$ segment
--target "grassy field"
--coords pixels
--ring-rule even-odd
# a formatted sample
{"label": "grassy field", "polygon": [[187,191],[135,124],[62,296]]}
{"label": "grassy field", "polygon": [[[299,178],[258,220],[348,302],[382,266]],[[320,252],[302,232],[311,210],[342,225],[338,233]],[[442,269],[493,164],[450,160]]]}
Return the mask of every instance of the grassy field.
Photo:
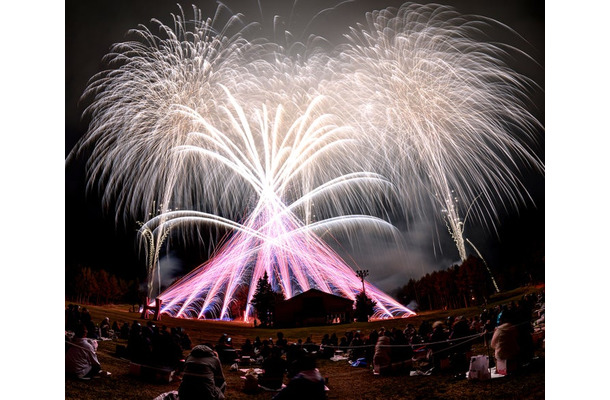
{"label": "grassy field", "polygon": [[[544,349],[537,349],[535,361],[527,369],[516,375],[480,382],[473,382],[462,379],[454,379],[452,374],[444,374],[412,377],[405,373],[389,377],[374,376],[370,368],[353,368],[345,361],[318,360],[318,367],[323,376],[328,377],[328,399],[541,399],[545,397],[545,382]],[[114,356],[117,345],[126,345],[126,340],[99,341],[98,356],[103,368],[113,375],[104,378],[82,381],[66,378],[65,399],[152,399],[162,393],[178,389],[179,379],[166,384],[148,382],[128,374],[129,361]],[[251,325],[216,321],[199,321],[176,319],[163,316],[163,320],[158,323],[170,327],[181,326],[188,332],[193,345],[206,342],[215,343],[224,332],[232,337],[236,347],[240,347],[246,339],[276,337],[277,329],[255,328]],[[429,312],[407,319],[395,319],[342,325],[289,329],[281,329],[289,342],[311,337],[318,344],[325,333],[335,333],[339,336],[350,330],[360,330],[366,334],[373,329],[397,327],[403,330],[408,322],[418,326],[424,320],[445,320],[448,315],[461,315],[468,316],[480,313],[478,308]],[[273,393],[263,391],[257,394],[246,394],[241,391],[243,384],[240,372],[230,370],[227,364],[224,371],[228,386],[227,399],[272,399]],[[129,312],[129,306],[109,306],[105,307],[87,306],[95,322],[99,323],[105,317],[109,317],[111,321],[130,322],[139,318],[139,314]],[[502,297],[497,303],[505,303],[519,298],[527,291],[535,291],[535,287],[519,290]],[[473,346],[475,354],[487,354],[488,350],[481,342]]]}

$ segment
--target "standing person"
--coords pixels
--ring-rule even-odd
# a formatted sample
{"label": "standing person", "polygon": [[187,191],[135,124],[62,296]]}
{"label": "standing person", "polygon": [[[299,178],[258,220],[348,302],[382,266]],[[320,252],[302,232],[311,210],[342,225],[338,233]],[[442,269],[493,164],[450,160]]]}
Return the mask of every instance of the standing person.
{"label": "standing person", "polygon": [[79,378],[79,379],[95,377],[100,375],[107,374],[102,372],[100,363],[96,354],[97,346],[97,342],[87,338],[87,327],[83,324],[76,326],[75,336],[70,345],[65,357],[65,367],[66,373],[70,374]]}
{"label": "standing person", "polygon": [[192,350],[190,354],[186,359],[184,369],[182,381],[178,391],[180,400],[221,400],[225,399],[226,382],[220,361],[217,354],[209,347],[205,345],[197,345]]}

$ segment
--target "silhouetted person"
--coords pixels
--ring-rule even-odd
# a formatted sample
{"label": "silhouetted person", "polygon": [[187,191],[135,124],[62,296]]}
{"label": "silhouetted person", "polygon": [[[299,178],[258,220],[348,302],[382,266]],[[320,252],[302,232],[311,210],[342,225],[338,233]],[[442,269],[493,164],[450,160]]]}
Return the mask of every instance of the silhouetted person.
{"label": "silhouetted person", "polygon": [[456,319],[449,339],[451,339],[451,365],[455,372],[458,373],[466,372],[469,366],[469,361],[466,356],[466,354],[471,348],[471,342],[467,340],[461,339],[470,336],[471,332],[469,322],[463,317],[461,316]]}
{"label": "silhouetted person", "polygon": [[390,370],[392,358],[391,360],[392,353],[391,344],[391,333],[388,331],[384,331],[382,335],[380,335],[376,344],[373,359],[373,365],[375,373],[382,374],[386,374]]}
{"label": "silhouetted person", "polygon": [[128,359],[136,363],[141,363],[145,364],[150,362],[152,349],[150,343],[144,336],[142,332],[142,326],[138,323],[134,321],[130,330],[127,346]]}
{"label": "silhouetted person", "polygon": [[265,372],[258,377],[258,381],[261,386],[273,389],[279,389],[282,385],[288,362],[281,357],[281,349],[276,346],[272,348],[271,355],[263,361],[262,368]]}
{"label": "silhouetted person", "polygon": [[249,338],[247,338],[241,348],[241,356],[255,357],[254,356],[254,347],[251,342]]}
{"label": "silhouetted person", "polygon": [[286,339],[284,338],[284,334],[281,332],[277,332],[277,339],[275,345],[275,346],[280,348],[283,351],[281,352],[285,352],[288,345],[288,343]]}
{"label": "silhouetted person", "polygon": [[99,328],[100,332],[100,336],[104,338],[109,338],[110,336],[109,332],[111,328],[110,322],[108,317],[105,317],[100,324]]}
{"label": "silhouetted person", "polygon": [[305,355],[297,361],[296,374],[292,376],[286,387],[281,390],[277,395],[273,397],[273,400],[321,400],[326,399],[324,379],[316,367],[315,360],[311,355]]}
{"label": "silhouetted person", "polygon": [[190,354],[186,359],[184,369],[182,381],[178,390],[180,400],[221,400],[225,398],[226,383],[222,368],[221,363],[217,355],[209,346],[203,345],[198,345],[193,348]]}
{"label": "silhouetted person", "polygon": [[441,321],[436,321],[432,327],[432,332],[429,339],[431,344],[429,346],[433,353],[433,364],[436,372],[440,371],[441,367],[441,359],[447,357],[448,355],[446,351],[444,351],[448,346],[446,341],[448,338],[448,333],[444,329],[444,327]]}
{"label": "silhouetted person", "polygon": [[128,339],[129,337],[130,327],[128,323],[126,322],[121,326],[120,331],[120,338],[123,339]]}
{"label": "silhouetted person", "polygon": [[190,338],[188,334],[182,327],[177,328],[180,336],[180,344],[183,349],[186,350],[190,349],[192,344]]}

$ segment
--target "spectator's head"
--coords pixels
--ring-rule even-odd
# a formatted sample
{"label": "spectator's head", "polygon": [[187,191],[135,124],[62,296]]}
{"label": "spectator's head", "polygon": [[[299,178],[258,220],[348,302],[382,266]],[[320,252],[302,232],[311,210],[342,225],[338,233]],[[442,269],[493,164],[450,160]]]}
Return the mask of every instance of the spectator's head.
{"label": "spectator's head", "polygon": [[313,370],[316,368],[316,362],[314,357],[306,353],[300,353],[298,358],[295,362],[295,372],[297,372]]}
{"label": "spectator's head", "polygon": [[200,358],[210,357],[215,355],[214,352],[209,346],[205,345],[196,345],[191,351],[190,355],[191,357]]}
{"label": "spectator's head", "polygon": [[514,323],[515,317],[513,310],[509,309],[503,311],[500,317],[499,323],[501,324],[508,323]]}
{"label": "spectator's head", "polygon": [[87,337],[88,330],[85,324],[80,324],[76,327],[75,332],[75,337],[79,338],[83,338]]}

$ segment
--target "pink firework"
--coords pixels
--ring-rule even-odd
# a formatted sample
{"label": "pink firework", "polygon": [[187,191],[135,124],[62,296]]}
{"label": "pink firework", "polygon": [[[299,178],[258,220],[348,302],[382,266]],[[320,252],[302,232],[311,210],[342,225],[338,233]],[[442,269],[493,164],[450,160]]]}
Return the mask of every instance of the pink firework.
{"label": "pink firework", "polygon": [[[231,314],[231,306],[240,291],[247,290],[247,305],[242,317],[247,322],[253,311],[250,304],[257,282],[266,272],[270,279],[274,291],[280,291],[288,298],[312,288],[354,299],[361,289],[361,283],[352,269],[323,241],[291,213],[277,198],[274,202],[264,201],[249,218],[243,229],[238,230],[212,259],[186,275],[158,297],[163,300],[162,311],[175,317],[233,319],[240,316]],[[365,281],[366,292],[376,303],[374,318],[385,318],[395,316],[411,316],[413,312]],[[192,218],[186,213],[169,214],[166,218]],[[365,216],[352,216],[358,220]]]}
{"label": "pink firework", "polygon": [[[355,273],[317,234],[338,230],[367,230],[372,233],[396,233],[396,228],[387,221],[371,215],[346,213],[352,193],[358,193],[366,199],[387,198],[393,186],[378,173],[362,171],[343,173],[345,169],[363,168],[361,162],[357,167],[349,164],[359,160],[343,156],[354,152],[354,140],[349,139],[350,128],[336,125],[334,116],[324,113],[323,98],[314,98],[296,117],[280,106],[271,114],[265,106],[246,117],[246,112],[232,95],[226,92],[233,109],[226,109],[225,125],[220,129],[192,109],[182,108],[178,112],[189,117],[191,131],[185,143],[174,150],[174,165],[181,166],[211,161],[225,168],[223,176],[236,176],[248,184],[240,188],[236,195],[257,199],[256,205],[242,224],[211,213],[185,210],[164,212],[147,222],[141,229],[153,232],[153,238],[172,229],[196,225],[213,225],[231,229],[235,232],[213,258],[184,277],[158,296],[163,302],[162,312],[178,317],[197,318],[232,319],[240,317],[247,321],[253,312],[250,304],[257,282],[266,272],[275,291],[281,292],[288,298],[312,288],[354,299],[363,286]],[[374,317],[410,316],[413,312],[368,283],[365,291],[376,303]],[[321,204],[332,210],[333,217],[316,220],[316,211],[323,212]],[[226,184],[212,185],[208,182],[207,189],[216,193],[224,191],[223,198],[227,195]],[[326,166],[325,173],[319,172],[320,166]],[[237,303],[244,308],[235,310]],[[175,168],[177,175],[183,169]]]}

